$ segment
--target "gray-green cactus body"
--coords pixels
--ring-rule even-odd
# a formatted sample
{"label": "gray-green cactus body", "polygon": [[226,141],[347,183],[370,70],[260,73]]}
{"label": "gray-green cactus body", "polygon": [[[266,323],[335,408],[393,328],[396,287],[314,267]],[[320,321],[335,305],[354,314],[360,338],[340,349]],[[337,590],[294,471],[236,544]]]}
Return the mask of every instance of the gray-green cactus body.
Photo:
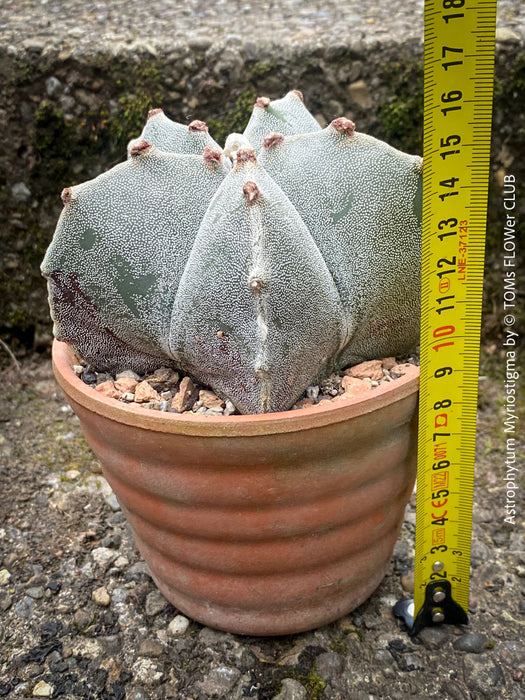
{"label": "gray-green cactus body", "polygon": [[248,160],[239,162],[243,152],[239,152],[237,164],[220,186],[205,215],[179,285],[172,318],[171,353],[183,367],[232,399],[242,412],[261,412],[276,411],[292,402],[324,368],[328,359],[336,356],[340,343],[343,309],[333,279],[311,235],[290,201],[274,181],[252,157],[253,151],[243,151]]}
{"label": "gray-green cactus body", "polygon": [[[55,336],[70,342],[89,363],[101,369],[111,370],[123,362],[138,371],[151,370],[168,355],[171,313],[179,281],[203,216],[217,188],[228,171],[218,151],[207,151],[206,156],[166,153],[152,146],[138,147],[130,159],[91,181],[65,190],[62,195],[65,205],[52,243],[42,264],[43,274],[48,277]],[[86,305],[90,306],[89,332],[86,332]]]}
{"label": "gray-green cactus body", "polygon": [[257,152],[261,147],[264,139],[270,132],[277,132],[283,135],[303,134],[310,132],[318,131],[322,128],[304,105],[302,94],[295,90],[289,92],[284,98],[272,101],[265,97],[258,98],[254,105],[252,115],[243,134]]}
{"label": "gray-green cactus body", "polygon": [[407,352],[418,340],[421,227],[421,158],[402,153],[373,138],[355,132],[353,123],[343,117],[322,130],[302,103],[300,93],[294,91],[278,101],[259,98],[245,133],[229,137],[222,155],[201,121],[189,126],[176,125],[155,109],[140,138],[130,143],[129,160],[86,184],[64,190],[65,207],[41,269],[49,282],[50,303],[57,337],[66,341],[95,368],[117,370],[126,367],[145,372],[165,363],[180,367],[230,400],[245,414],[288,409],[310,383],[338,368],[366,359]]}
{"label": "gray-green cactus body", "polygon": [[413,348],[419,313],[420,218],[418,189],[421,178],[421,158],[400,152],[375,138],[355,132],[353,122],[339,118],[322,131],[279,139],[275,135],[266,140],[259,157],[260,162],[290,198],[316,243],[331,273],[341,297],[347,321],[347,334],[340,358],[341,366],[357,363],[364,359],[384,356],[392,352],[403,353]]}
{"label": "gray-green cactus body", "polygon": [[162,151],[183,154],[195,154],[202,155],[206,147],[222,150],[209,134],[207,125],[202,121],[194,120],[188,126],[171,121],[165,114],[162,109],[154,109],[149,112],[147,121],[140,136],[136,139],[131,140],[128,146],[128,157],[131,157],[131,152],[141,141],[145,141],[155,146]]}

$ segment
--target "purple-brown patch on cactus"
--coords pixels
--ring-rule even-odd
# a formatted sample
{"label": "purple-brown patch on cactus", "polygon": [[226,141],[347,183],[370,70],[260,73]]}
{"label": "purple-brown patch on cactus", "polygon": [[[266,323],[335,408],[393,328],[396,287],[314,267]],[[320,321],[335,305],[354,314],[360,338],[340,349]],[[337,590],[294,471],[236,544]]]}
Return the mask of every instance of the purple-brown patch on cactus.
{"label": "purple-brown patch on cactus", "polygon": [[229,349],[228,344],[229,336],[223,332],[221,330],[222,335],[217,334],[219,341],[219,350],[222,354],[226,354],[229,353]]}
{"label": "purple-brown patch on cactus", "polygon": [[[157,368],[161,359],[164,363],[164,356],[146,353],[119,338],[103,323],[101,311],[82,289],[78,275],[57,271],[47,278],[54,304],[53,319],[55,321],[54,334],[57,339],[69,343],[84,361],[102,371],[113,371],[117,363],[140,373],[150,372]],[[167,357],[167,366],[175,368],[175,364]]]}

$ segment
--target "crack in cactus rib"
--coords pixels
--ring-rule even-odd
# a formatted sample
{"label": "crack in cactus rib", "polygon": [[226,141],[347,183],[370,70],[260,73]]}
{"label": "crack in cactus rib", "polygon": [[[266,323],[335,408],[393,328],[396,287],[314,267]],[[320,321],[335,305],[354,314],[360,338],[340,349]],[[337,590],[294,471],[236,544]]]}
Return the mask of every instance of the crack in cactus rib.
{"label": "crack in cactus rib", "polygon": [[264,290],[265,282],[266,261],[264,255],[265,243],[264,238],[265,234],[260,206],[260,192],[255,183],[249,181],[243,187],[248,207],[248,217],[252,243],[252,268],[250,272],[250,287],[254,294],[256,308],[257,324],[259,335],[259,348],[255,361],[255,374],[259,380],[260,390],[260,397],[259,408],[262,413],[268,412],[271,402],[271,380],[268,370],[268,354],[267,350],[268,330],[268,316],[266,295]]}
{"label": "crack in cactus rib", "polygon": [[188,125],[173,123],[161,109],[151,110],[141,135],[128,144],[128,160],[89,182],[62,191],[64,209],[43,264],[57,337],[71,343],[85,360],[98,369],[148,371],[160,363],[178,367],[234,403],[241,413],[280,411],[289,408],[312,382],[318,382],[336,369],[368,359],[402,354],[413,349],[418,341],[421,251],[421,158],[402,153],[375,138],[356,132],[354,122],[341,116],[323,130],[305,106],[300,92],[292,91],[280,99],[258,98],[244,134],[229,134],[223,151],[212,138],[205,123],[196,119]]}

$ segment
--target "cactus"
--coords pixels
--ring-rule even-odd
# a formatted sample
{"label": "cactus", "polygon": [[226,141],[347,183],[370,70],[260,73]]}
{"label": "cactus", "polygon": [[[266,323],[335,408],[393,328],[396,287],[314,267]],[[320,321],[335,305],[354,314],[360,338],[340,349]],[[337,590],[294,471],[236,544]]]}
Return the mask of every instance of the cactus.
{"label": "cactus", "polygon": [[258,99],[244,134],[231,134],[222,151],[209,135],[204,122],[193,122],[187,127],[170,121],[160,109],[151,111],[142,135],[129,144],[129,159],[89,182],[63,190],[64,209],[41,269],[47,279],[55,336],[71,345],[94,369],[111,371],[126,367],[142,373],[166,364],[187,372],[235,404],[242,414],[287,410],[309,385],[338,369],[368,359],[404,353],[416,346],[419,330],[422,158],[407,155],[370,136],[356,132],[351,120],[341,117],[323,130],[304,106],[301,93],[293,90],[280,100]]}

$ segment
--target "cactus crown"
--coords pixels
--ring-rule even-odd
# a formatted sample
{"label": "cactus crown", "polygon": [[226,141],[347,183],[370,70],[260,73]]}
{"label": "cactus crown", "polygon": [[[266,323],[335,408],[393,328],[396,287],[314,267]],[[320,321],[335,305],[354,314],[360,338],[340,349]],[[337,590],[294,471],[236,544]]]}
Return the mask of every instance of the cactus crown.
{"label": "cactus crown", "polygon": [[367,359],[406,352],[418,341],[421,219],[421,158],[402,153],[375,138],[356,132],[353,122],[341,116],[323,130],[305,107],[301,93],[294,90],[278,101],[259,97],[244,133],[229,135],[223,151],[212,139],[204,122],[195,121],[187,126],[174,123],[160,110],[151,110],[142,134],[128,146],[128,160],[88,182],[63,190],[64,209],[41,269],[47,279],[55,336],[69,343],[95,369],[111,371],[125,367],[141,372],[168,364],[190,373],[246,414],[288,409],[309,384],[340,368]]}

